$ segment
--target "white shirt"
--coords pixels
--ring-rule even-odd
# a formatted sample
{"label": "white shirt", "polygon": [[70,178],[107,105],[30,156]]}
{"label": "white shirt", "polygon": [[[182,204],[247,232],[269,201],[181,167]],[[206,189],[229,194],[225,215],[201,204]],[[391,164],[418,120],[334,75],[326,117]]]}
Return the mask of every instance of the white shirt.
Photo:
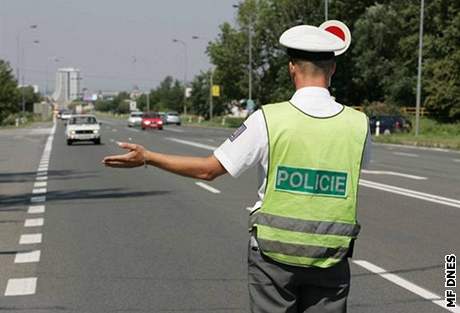
{"label": "white shirt", "polygon": [[[261,207],[264,196],[268,165],[268,138],[267,131],[263,114],[261,110],[257,110],[244,122],[244,126],[238,130],[218,148],[214,151],[214,155],[231,176],[237,177],[246,170],[256,165],[258,166],[259,189],[258,190],[259,201],[254,205],[253,210]],[[318,87],[305,87],[296,91],[290,101],[293,105],[305,113],[315,117],[329,117],[337,114],[343,109],[342,105],[336,102],[327,89]],[[371,139],[368,131],[365,145],[362,165],[365,169],[370,161]]]}

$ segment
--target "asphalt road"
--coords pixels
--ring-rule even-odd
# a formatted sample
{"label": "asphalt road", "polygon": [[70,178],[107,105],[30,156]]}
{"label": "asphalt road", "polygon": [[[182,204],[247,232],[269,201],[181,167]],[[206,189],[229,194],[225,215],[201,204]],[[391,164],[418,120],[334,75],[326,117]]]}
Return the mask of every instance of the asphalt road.
{"label": "asphalt road", "polygon": [[[58,121],[54,135],[50,134],[50,128],[23,130],[0,130],[0,311],[25,312],[247,312],[248,300],[246,288],[247,208],[255,202],[257,185],[255,170],[251,170],[236,179],[226,176],[200,186],[196,180],[173,175],[154,168],[126,170],[106,168],[99,163],[105,155],[121,152],[114,141],[133,141],[160,152],[189,155],[207,155],[231,134],[228,130],[185,127],[166,127],[164,131],[143,131],[127,128],[124,121],[106,120],[102,127],[102,145],[83,144],[65,145],[63,124]],[[444,296],[444,255],[454,253],[460,255],[460,237],[458,233],[460,218],[460,153],[406,148],[386,145],[374,145],[371,167],[362,175],[359,200],[359,216],[362,232],[356,246],[352,270],[352,287],[349,303],[349,312],[448,312],[438,300]],[[49,161],[45,147],[48,138],[54,138],[49,147]],[[460,312],[457,307],[450,312]]]}

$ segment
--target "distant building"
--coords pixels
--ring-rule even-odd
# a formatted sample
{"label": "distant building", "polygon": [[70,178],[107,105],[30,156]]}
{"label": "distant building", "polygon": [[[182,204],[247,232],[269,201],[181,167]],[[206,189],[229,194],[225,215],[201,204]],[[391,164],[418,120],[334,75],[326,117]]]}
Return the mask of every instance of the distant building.
{"label": "distant building", "polygon": [[80,69],[70,68],[62,68],[57,71],[56,77],[56,84],[55,91],[52,97],[55,101],[61,105],[66,105],[75,100],[81,98],[80,85],[81,80],[80,73]]}

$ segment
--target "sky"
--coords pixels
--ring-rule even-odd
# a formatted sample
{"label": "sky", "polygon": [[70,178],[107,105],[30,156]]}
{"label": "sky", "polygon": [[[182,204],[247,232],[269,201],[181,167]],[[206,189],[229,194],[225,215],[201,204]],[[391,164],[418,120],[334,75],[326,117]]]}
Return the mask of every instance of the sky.
{"label": "sky", "polygon": [[[156,87],[168,74],[182,81],[187,73],[187,80],[191,80],[199,72],[210,68],[209,60],[205,52],[208,41],[215,39],[219,32],[219,25],[225,22],[235,23],[236,10],[231,6],[239,0],[0,0],[0,58],[8,61],[16,74],[18,51],[20,60],[20,67],[24,69],[25,83],[39,85],[43,90],[48,79],[49,90],[53,92],[56,69],[62,67],[74,67],[80,69],[82,78],[82,86],[94,91],[103,90],[111,91],[130,90],[136,85],[143,90]],[[173,38],[185,41],[186,49],[179,43],[173,43]],[[29,29],[30,25],[38,25],[36,29]],[[193,40],[191,36],[198,36],[202,38]],[[17,46],[18,38],[20,43],[19,51]]]}

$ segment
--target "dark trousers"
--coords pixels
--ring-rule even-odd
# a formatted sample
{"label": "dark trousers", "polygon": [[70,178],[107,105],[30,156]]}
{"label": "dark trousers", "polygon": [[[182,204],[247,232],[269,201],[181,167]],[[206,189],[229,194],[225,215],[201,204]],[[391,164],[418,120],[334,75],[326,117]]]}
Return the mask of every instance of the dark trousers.
{"label": "dark trousers", "polygon": [[279,263],[263,255],[258,248],[250,244],[248,254],[248,273],[250,304],[251,313],[345,313],[350,283],[350,272],[348,258],[332,267],[326,269],[291,266]]}

